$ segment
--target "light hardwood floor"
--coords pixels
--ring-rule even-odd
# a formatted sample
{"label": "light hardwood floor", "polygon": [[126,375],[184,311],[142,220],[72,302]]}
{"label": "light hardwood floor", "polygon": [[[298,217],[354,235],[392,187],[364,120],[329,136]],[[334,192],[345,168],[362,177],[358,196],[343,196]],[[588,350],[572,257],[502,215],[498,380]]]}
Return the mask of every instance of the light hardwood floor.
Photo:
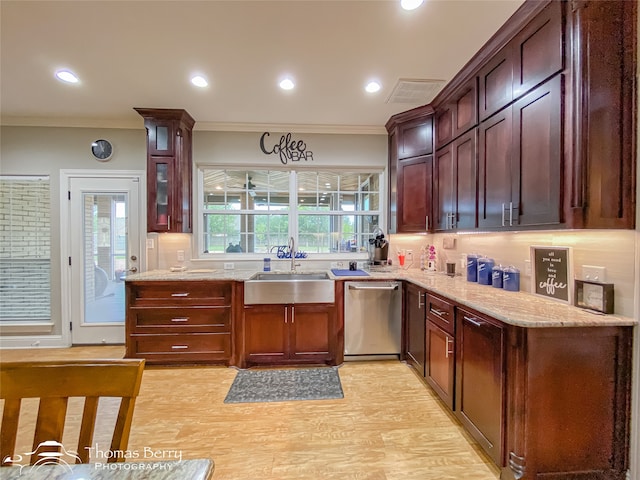
{"label": "light hardwood floor", "polygon": [[[178,452],[185,458],[212,458],[215,463],[214,480],[298,480],[302,479],[379,480],[496,480],[499,475],[497,468],[489,461],[453,417],[407,365],[396,361],[345,363],[339,370],[345,398],[341,400],[304,401],[249,404],[224,404],[223,400],[236,374],[236,369],[221,367],[146,367],[136,407],[129,446],[129,452],[137,452],[142,460],[153,460],[150,452],[168,457]],[[39,359],[122,358],[124,347],[103,346],[39,350],[4,350],[0,352],[0,361]],[[106,445],[108,423],[98,427],[96,442]],[[20,448],[30,448],[28,437],[29,429],[21,426]],[[72,424],[78,420],[79,404],[68,415]],[[25,423],[33,422],[34,406],[33,412],[25,414]],[[65,447],[72,441],[73,433],[65,434]],[[103,412],[115,410],[115,405],[105,404]]]}

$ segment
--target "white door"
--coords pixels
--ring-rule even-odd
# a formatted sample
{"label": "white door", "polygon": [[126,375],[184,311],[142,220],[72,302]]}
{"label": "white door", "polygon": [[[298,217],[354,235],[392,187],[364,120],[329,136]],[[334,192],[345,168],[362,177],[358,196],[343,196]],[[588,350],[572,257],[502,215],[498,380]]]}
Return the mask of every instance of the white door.
{"label": "white door", "polygon": [[125,339],[125,309],[124,278],[128,272],[136,272],[140,267],[140,215],[139,196],[140,178],[136,176],[125,178],[101,177],[97,178],[69,177],[69,202],[70,292],[71,338],[72,344],[123,344]]}

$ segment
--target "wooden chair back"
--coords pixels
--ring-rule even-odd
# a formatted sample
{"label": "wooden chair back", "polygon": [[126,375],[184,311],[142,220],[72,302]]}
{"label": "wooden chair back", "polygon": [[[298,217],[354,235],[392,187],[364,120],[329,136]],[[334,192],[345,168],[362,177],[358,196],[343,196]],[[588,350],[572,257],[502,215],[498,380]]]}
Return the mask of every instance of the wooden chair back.
{"label": "wooden chair back", "polygon": [[[0,398],[5,400],[0,435],[0,457],[3,466],[9,465],[14,458],[22,398],[40,398],[30,463],[34,465],[42,456],[37,454],[43,452],[60,452],[69,397],[85,397],[78,442],[76,463],[88,463],[96,421],[99,397],[120,397],[121,401],[111,442],[110,452],[123,451],[127,449],[135,402],[139,392],[145,361],[140,359],[122,360],[103,360],[6,362],[0,364]],[[124,461],[123,455],[109,455],[108,462]]]}

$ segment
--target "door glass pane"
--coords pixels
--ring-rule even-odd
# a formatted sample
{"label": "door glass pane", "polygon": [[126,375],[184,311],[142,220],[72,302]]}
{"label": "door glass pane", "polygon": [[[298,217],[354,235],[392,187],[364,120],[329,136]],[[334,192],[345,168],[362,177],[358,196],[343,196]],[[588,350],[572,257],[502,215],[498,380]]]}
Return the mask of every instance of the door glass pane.
{"label": "door glass pane", "polygon": [[87,193],[83,194],[84,269],[84,316],[83,323],[124,323],[125,316],[124,301],[124,278],[127,262],[127,207],[128,199],[126,194]]}

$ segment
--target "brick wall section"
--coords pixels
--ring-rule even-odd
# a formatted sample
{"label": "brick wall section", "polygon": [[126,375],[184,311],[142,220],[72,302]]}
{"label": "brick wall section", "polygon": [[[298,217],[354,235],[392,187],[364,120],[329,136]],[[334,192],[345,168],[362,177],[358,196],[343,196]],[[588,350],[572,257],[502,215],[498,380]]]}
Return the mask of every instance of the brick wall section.
{"label": "brick wall section", "polygon": [[20,177],[2,176],[0,180],[0,321],[31,320],[49,320],[51,316],[50,305],[51,266],[50,261],[51,236],[50,219],[50,190],[48,177]]}

